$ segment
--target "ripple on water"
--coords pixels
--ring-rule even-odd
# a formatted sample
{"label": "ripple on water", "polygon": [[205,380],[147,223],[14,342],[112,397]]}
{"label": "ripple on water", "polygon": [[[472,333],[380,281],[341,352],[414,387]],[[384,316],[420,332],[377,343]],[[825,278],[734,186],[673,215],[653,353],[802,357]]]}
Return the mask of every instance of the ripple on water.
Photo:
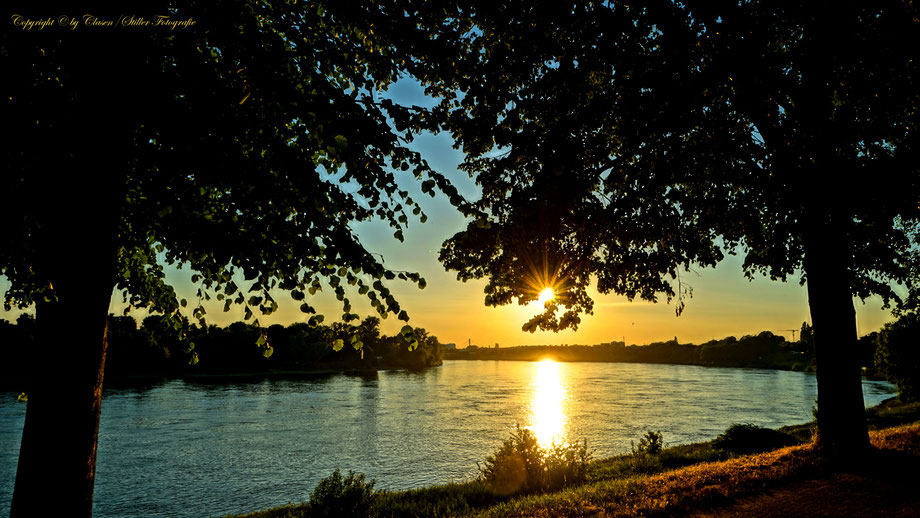
{"label": "ripple on water", "polygon": [[[527,362],[447,362],[442,367],[421,373],[382,371],[373,379],[342,375],[305,380],[277,380],[230,384],[172,381],[141,388],[107,390],[104,396],[94,513],[97,518],[200,516],[247,512],[306,500],[316,483],[335,469],[360,471],[377,480],[377,487],[394,490],[467,479],[475,473],[477,463],[493,452],[517,425],[531,425],[538,364]],[[598,363],[559,363],[553,383],[558,383],[565,397],[557,398],[568,440],[586,440],[596,457],[624,453],[648,430],[662,431],[666,445],[712,439],[733,423],[746,422],[773,427],[810,420],[815,396],[815,376],[801,373],[752,369],[718,369],[687,366]],[[25,406],[15,402],[15,394],[0,393],[0,516],[7,515]],[[893,395],[893,388],[884,382],[866,382],[863,389],[868,406]]]}

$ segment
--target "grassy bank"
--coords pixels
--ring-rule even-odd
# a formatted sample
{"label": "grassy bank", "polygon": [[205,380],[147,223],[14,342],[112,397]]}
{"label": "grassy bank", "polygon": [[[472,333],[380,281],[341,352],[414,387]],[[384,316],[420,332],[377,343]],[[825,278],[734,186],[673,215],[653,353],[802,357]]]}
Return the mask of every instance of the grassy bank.
{"label": "grassy bank", "polygon": [[[713,441],[671,447],[650,453],[643,451],[594,461],[589,466],[586,482],[554,492],[507,496],[496,495],[484,481],[474,481],[396,492],[373,492],[365,485],[363,514],[398,517],[407,516],[589,516],[599,514],[614,516],[639,516],[681,514],[690,510],[715,506],[746,496],[785,486],[794,481],[821,476],[830,470],[810,447],[813,423],[770,430],[735,425]],[[867,411],[873,445],[882,449],[920,452],[920,403],[906,404],[891,400]],[[274,517],[332,516],[331,509],[307,503],[253,513],[247,517]]]}

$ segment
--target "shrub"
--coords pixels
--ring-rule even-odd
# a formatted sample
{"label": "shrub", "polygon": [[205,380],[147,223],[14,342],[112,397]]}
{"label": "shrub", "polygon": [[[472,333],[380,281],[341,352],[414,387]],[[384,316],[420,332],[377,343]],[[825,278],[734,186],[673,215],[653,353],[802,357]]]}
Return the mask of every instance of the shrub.
{"label": "shrub", "polygon": [[911,313],[903,315],[898,321],[886,324],[877,337],[877,347],[875,353],[875,364],[879,372],[898,387],[900,400],[907,402],[920,400],[920,346],[920,314]]}
{"label": "shrub", "polygon": [[377,496],[373,489],[375,483],[373,479],[366,483],[364,474],[357,474],[350,470],[345,478],[337,468],[330,476],[322,479],[312,493],[310,500],[311,516],[326,517],[363,517],[370,516]]}
{"label": "shrub", "polygon": [[505,440],[500,448],[479,466],[480,476],[496,494],[507,495],[519,492],[532,492],[553,490],[584,481],[587,475],[589,456],[586,443],[566,445],[554,445],[550,448],[544,448],[540,446],[535,435],[530,430],[519,427]]}
{"label": "shrub", "polygon": [[735,453],[745,454],[758,453],[796,444],[799,444],[797,439],[785,433],[751,424],[733,424],[712,442],[714,448]]}
{"label": "shrub", "polygon": [[659,456],[663,448],[663,436],[661,432],[647,431],[645,435],[640,439],[638,445],[631,443],[632,454],[629,458],[629,467],[632,472],[637,473],[654,473],[662,470],[662,465]]}
{"label": "shrub", "polygon": [[643,455],[657,455],[663,450],[663,436],[661,432],[647,431],[645,435],[639,441],[638,445],[632,446],[632,453],[634,456]]}
{"label": "shrub", "polygon": [[543,460],[545,468],[544,476],[545,484],[545,489],[553,489],[580,483],[586,479],[590,456],[587,449],[587,443],[585,439],[581,444],[559,445],[554,445],[546,451]]}

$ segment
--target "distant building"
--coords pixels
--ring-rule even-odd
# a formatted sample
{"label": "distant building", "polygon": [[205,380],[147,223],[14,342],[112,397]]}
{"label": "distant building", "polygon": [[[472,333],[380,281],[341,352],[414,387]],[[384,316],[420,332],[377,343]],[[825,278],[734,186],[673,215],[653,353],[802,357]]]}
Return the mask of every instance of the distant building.
{"label": "distant building", "polygon": [[456,350],[457,348],[456,343],[447,343],[443,344],[445,350]]}

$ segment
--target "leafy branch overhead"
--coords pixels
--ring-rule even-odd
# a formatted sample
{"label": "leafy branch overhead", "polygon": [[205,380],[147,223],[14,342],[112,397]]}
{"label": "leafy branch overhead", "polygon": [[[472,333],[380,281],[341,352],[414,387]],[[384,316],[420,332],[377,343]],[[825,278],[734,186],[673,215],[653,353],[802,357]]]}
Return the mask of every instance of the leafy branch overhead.
{"label": "leafy branch overhead", "polygon": [[429,91],[442,97],[434,115],[466,154],[462,167],[482,188],[482,197],[469,208],[470,225],[444,243],[439,260],[462,280],[487,277],[486,304],[529,303],[547,285],[556,291],[558,300],[525,326],[525,330],[577,328],[581,313],[592,313],[593,304],[586,291],[593,277],[598,291],[651,301],[676,299],[679,314],[691,292],[681,274],[718,263],[727,254],[741,254],[745,276],[765,275],[780,280],[800,275],[803,283],[842,261],[833,277],[854,297],[878,295],[887,303],[916,304],[918,205],[917,128],[920,123],[918,8],[913,4],[892,2],[843,8],[820,3],[788,5],[698,2],[510,3],[472,2],[449,14],[476,27],[434,24],[429,29],[464,50],[447,74],[434,62],[421,74]]}
{"label": "leafy branch overhead", "polygon": [[[243,3],[244,9],[195,3],[183,8],[183,15],[206,21],[203,29],[172,34],[150,33],[137,42],[132,96],[145,101],[133,107],[126,152],[131,158],[124,172],[124,201],[111,200],[122,209],[115,284],[127,306],[167,314],[180,321],[185,307],[203,324],[208,300],[222,302],[224,312],[241,305],[246,319],[278,310],[278,292],[287,292],[313,324],[323,322],[309,299],[319,291],[331,291],[341,303],[344,322],[358,319],[349,296],[356,291],[383,319],[390,313],[407,322],[409,318],[386,284],[397,278],[426,287],[418,273],[392,271],[363,247],[352,229],[353,223],[377,219],[386,222],[400,242],[411,218],[426,222],[427,214],[399,182],[416,181],[427,196],[440,191],[459,207],[466,203],[445,176],[433,170],[422,156],[408,147],[415,133],[434,128],[420,108],[400,105],[380,95],[398,79],[405,57],[425,36],[395,5],[346,5],[336,2],[311,2],[307,7],[280,3]],[[23,131],[4,156],[12,171],[27,171],[36,141],[55,140],[54,130],[44,127],[31,99],[41,98],[45,106],[65,105],[92,84],[73,66],[67,38],[33,45],[3,60],[12,79],[3,87],[4,110]],[[40,297],[53,296],[54,287],[37,275],[30,261],[37,218],[20,218],[3,228],[0,273],[11,281],[4,300],[6,308],[28,306]],[[192,269],[197,301],[180,300],[165,279],[164,265]],[[18,200],[36,199],[43,188],[43,175],[23,175],[9,185],[8,198]],[[55,81],[37,81],[35,77],[53,77]]]}

